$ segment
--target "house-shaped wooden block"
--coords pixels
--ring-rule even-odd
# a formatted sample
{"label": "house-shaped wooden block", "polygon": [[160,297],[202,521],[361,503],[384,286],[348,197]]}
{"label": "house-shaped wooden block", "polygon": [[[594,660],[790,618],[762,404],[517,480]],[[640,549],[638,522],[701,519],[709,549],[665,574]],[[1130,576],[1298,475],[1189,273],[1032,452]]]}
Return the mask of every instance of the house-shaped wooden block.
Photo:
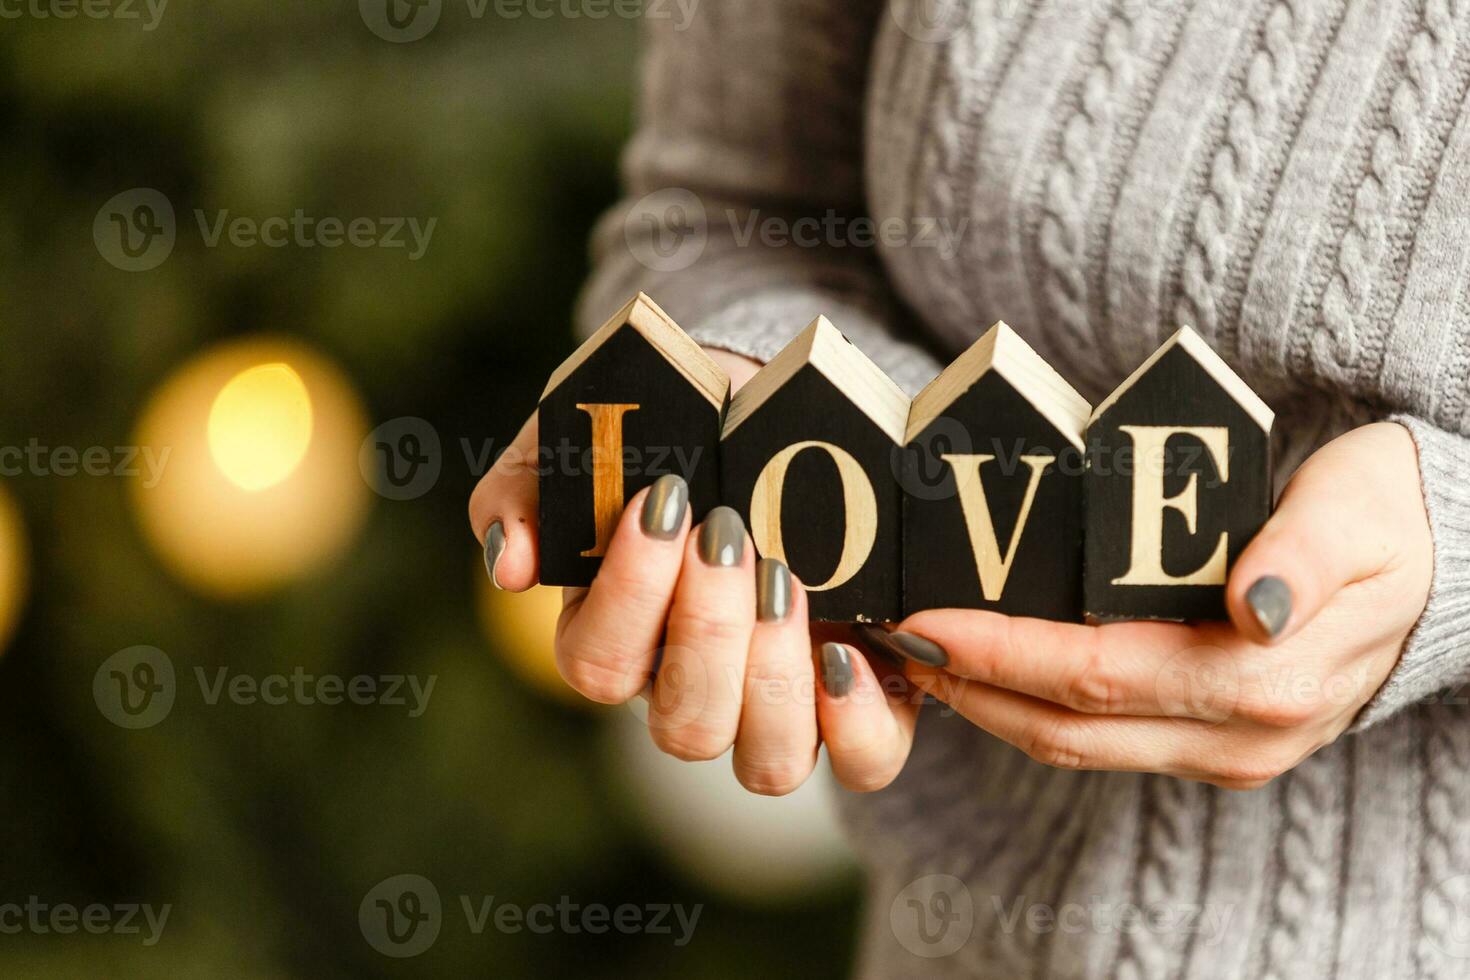
{"label": "house-shaped wooden block", "polygon": [[977,608],[1024,616],[1069,621],[1082,619],[1082,579],[1084,436],[1091,406],[1005,323],[997,323],[914,398],[906,434],[903,467],[904,581],[905,615],[931,608]]}
{"label": "house-shaped wooden block", "polygon": [[596,332],[552,374],[539,403],[540,528],[540,581],[548,585],[587,586],[595,576],[627,499],[665,474],[676,473],[688,480],[694,522],[719,503],[719,439],[723,413],[729,399],[729,381],[720,367],[648,297],[640,293]]}
{"label": "house-shaped wooden block", "polygon": [[1192,329],[1185,327],[1173,336],[1096,408],[1089,425],[1086,486],[1085,611],[1096,619],[1225,619],[1224,588],[1229,568],[1270,515],[1272,496],[1270,438],[1273,413]]}
{"label": "house-shaped wooden block", "polygon": [[721,453],[724,500],[744,515],[760,555],[784,560],[807,588],[811,617],[816,620],[877,622],[901,617],[901,507],[896,462],[909,407],[908,397],[825,318],[818,318],[735,395],[726,417]]}

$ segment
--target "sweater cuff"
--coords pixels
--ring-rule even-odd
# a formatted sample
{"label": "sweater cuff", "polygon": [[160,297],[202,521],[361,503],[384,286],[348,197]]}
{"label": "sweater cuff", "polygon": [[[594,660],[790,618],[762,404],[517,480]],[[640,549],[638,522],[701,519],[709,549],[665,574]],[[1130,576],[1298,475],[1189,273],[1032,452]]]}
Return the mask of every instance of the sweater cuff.
{"label": "sweater cuff", "polygon": [[1414,703],[1428,699],[1439,692],[1454,689],[1470,681],[1470,439],[1449,433],[1413,416],[1395,415],[1386,419],[1403,425],[1411,434],[1417,446],[1422,485],[1432,536],[1434,553],[1432,579],[1426,607],[1407,640],[1399,661],[1373,700],[1362,710],[1352,730],[1368,728]]}
{"label": "sweater cuff", "polygon": [[851,341],[911,397],[938,373],[941,364],[923,348],[895,337],[884,311],[875,310],[861,300],[798,287],[768,289],[741,299],[693,321],[685,329],[701,346],[722,349],[766,363],[819,315],[825,316]]}

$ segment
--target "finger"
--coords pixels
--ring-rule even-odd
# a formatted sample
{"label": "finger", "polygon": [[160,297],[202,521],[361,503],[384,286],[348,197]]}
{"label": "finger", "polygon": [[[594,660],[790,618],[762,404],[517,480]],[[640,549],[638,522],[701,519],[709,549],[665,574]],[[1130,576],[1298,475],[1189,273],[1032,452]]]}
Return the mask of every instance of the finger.
{"label": "finger", "polygon": [[1235,744],[1230,732],[1188,719],[1144,718],[1089,715],[1022,694],[958,678],[931,667],[914,665],[908,674],[917,687],[946,704],[979,727],[1013,745],[1040,763],[1060,769],[1147,772],[1209,782],[1233,788],[1250,788],[1263,784],[1289,766],[1260,760],[1247,746]]}
{"label": "finger", "polygon": [[911,748],[920,701],[897,669],[884,669],[880,675],[852,643],[826,642],[818,652],[820,683],[817,699],[817,720],[835,778],[845,787],[856,792],[878,791],[890,784],[901,771]]}
{"label": "finger", "polygon": [[500,456],[473,490],[469,505],[469,520],[475,536],[484,548],[487,572],[497,587],[516,592],[524,591],[536,583],[538,576],[537,532],[539,489],[535,462],[538,443],[537,417],[533,414],[523,426],[512,444]]}
{"label": "finger", "polygon": [[815,768],[818,743],[813,670],[804,590],[782,561],[764,558],[757,565],[757,618],[745,672],[744,698],[733,761],[736,777],[747,790],[763,795],[782,796],[798,788]]}
{"label": "finger", "polygon": [[745,669],[755,618],[754,549],[739,514],[729,507],[716,507],[685,544],[683,561],[667,622],[667,638],[651,698],[648,722],[654,741],[662,751],[688,762],[715,759],[732,746],[739,726]]}
{"label": "finger", "polygon": [[1334,594],[1345,586],[1382,572],[1400,552],[1405,536],[1421,529],[1407,526],[1402,505],[1403,494],[1419,495],[1417,467],[1394,462],[1415,459],[1412,437],[1400,425],[1384,424],[1360,428],[1328,444],[1307,460],[1289,483],[1272,517],[1241,554],[1227,583],[1227,606],[1232,619],[1243,634],[1260,643],[1280,643],[1310,621]]}
{"label": "finger", "polygon": [[947,609],[921,612],[904,621],[899,631],[888,638],[893,648],[916,665],[941,668],[952,676],[1038,698],[1085,714],[1187,717],[1219,723],[1235,711],[1239,697],[1241,658],[1250,647],[1226,624],[1122,623],[1092,626],[1014,617],[988,611]]}
{"label": "finger", "polygon": [[650,675],[678,578],[689,527],[687,484],[679,476],[667,475],[633,497],[625,509],[590,589],[566,591],[558,627],[556,649],[558,669],[569,684],[589,699],[609,704],[623,703],[643,689]]}

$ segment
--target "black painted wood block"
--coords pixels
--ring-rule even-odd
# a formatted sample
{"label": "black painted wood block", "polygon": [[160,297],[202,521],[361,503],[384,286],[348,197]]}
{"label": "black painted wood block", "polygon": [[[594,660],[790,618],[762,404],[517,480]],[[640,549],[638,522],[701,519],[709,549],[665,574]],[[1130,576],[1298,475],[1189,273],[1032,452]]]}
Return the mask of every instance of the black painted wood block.
{"label": "black painted wood block", "polygon": [[932,608],[976,608],[1023,616],[1075,622],[1082,619],[1082,583],[1084,434],[1091,406],[1005,323],[998,323],[914,398],[902,461],[905,615]]}
{"label": "black painted wood block", "polygon": [[540,581],[547,585],[586,586],[593,580],[627,500],[665,474],[678,473],[689,482],[691,506],[696,523],[719,502],[719,439],[723,415],[729,400],[729,381],[720,367],[648,297],[641,293],[595,333],[552,375],[539,403],[539,513]]}
{"label": "black painted wood block", "polygon": [[1089,424],[1086,487],[1085,610],[1094,619],[1225,619],[1224,588],[1229,568],[1270,515],[1272,498],[1270,432],[1274,413],[1192,329],[1183,327],[1097,407]]}
{"label": "black painted wood block", "polygon": [[726,418],[721,450],[724,502],[742,512],[761,556],[783,559],[807,588],[811,618],[824,621],[879,622],[901,617],[901,503],[896,464],[910,402],[903,392],[824,318],[818,318],[735,395]]}

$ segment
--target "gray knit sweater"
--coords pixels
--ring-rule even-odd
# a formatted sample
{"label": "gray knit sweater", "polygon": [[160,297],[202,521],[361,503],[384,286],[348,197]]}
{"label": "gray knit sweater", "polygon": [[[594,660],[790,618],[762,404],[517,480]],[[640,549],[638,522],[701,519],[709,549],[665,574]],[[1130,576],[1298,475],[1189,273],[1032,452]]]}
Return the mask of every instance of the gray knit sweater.
{"label": "gray knit sweater", "polygon": [[860,966],[863,976],[1388,978],[1470,976],[1470,709],[1456,692],[1470,667],[1470,0],[704,0],[686,21],[667,3],[651,14],[640,126],[625,158],[630,200],[598,230],[598,270],[583,302],[588,324],[644,288],[701,342],[766,360],[819,312],[827,315],[912,394],[993,320],[1006,319],[1087,397],[1098,401],[1182,322],[1195,326],[1277,410],[1276,461],[1284,480],[1311,451],[1346,429],[1381,417],[1401,420],[1416,437],[1436,548],[1431,598],[1397,668],[1354,730],[1260,792],[1235,793],[1162,777],[1058,771],[1039,765],[960,718],[926,708],[909,765],[889,790],[841,802],[871,880]]}

